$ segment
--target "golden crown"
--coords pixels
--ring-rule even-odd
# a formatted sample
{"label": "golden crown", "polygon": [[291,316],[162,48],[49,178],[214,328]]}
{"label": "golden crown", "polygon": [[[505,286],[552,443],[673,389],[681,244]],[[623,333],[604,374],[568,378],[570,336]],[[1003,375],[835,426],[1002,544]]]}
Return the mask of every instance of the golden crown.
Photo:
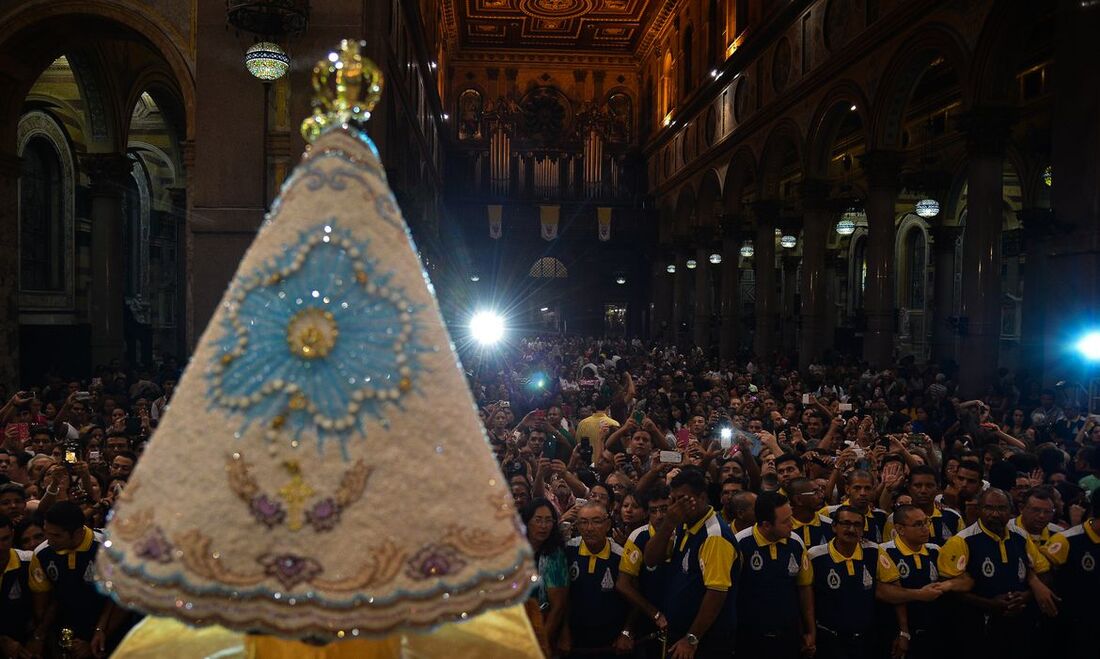
{"label": "golden crown", "polygon": [[373,61],[364,55],[366,45],[364,41],[345,39],[331,52],[314,67],[312,77],[314,96],[312,101],[313,115],[302,122],[301,133],[307,142],[312,142],[329,128],[346,124],[361,124],[370,118],[372,110],[380,99],[383,85],[383,72]]}

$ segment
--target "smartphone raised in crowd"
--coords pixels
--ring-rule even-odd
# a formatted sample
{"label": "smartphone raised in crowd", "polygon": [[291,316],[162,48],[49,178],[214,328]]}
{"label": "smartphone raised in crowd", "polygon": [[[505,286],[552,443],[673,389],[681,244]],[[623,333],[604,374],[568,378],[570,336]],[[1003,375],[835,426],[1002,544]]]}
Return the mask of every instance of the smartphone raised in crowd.
{"label": "smartphone raised in crowd", "polygon": [[659,461],[663,464],[681,464],[683,460],[683,455],[677,451],[661,450],[659,454]]}

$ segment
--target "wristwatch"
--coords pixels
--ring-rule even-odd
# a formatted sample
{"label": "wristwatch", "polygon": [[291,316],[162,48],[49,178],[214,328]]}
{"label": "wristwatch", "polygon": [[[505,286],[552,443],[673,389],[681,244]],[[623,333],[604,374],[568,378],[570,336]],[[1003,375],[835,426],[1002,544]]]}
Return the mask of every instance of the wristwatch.
{"label": "wristwatch", "polygon": [[695,647],[699,645],[699,638],[695,635],[689,632],[685,637],[685,639],[689,645]]}
{"label": "wristwatch", "polygon": [[899,637],[904,639],[908,641],[909,640],[911,640],[911,635],[909,632],[903,631],[899,631]]}
{"label": "wristwatch", "polygon": [[629,630],[625,629],[620,632],[622,637],[631,638],[631,633]]}

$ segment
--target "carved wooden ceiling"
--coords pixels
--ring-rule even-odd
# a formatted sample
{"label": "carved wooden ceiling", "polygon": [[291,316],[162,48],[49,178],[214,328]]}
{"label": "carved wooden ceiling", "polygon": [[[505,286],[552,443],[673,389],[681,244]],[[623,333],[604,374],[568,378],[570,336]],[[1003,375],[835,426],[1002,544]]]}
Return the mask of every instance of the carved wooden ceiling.
{"label": "carved wooden ceiling", "polygon": [[444,0],[446,21],[450,40],[461,48],[482,49],[546,49],[611,53],[632,53],[637,48],[653,19],[653,14],[667,4],[674,4],[666,0]]}

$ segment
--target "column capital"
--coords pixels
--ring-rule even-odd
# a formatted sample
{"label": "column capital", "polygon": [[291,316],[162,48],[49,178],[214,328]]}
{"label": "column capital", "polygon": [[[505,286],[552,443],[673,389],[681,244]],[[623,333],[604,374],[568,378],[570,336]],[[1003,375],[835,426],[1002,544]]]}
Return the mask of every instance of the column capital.
{"label": "column capital", "polygon": [[868,151],[859,157],[860,165],[868,182],[870,188],[887,189],[895,190],[898,186],[898,178],[905,155],[899,151],[879,149]]}
{"label": "column capital", "polygon": [[956,123],[959,130],[966,136],[968,153],[981,155],[1004,156],[1013,124],[1017,121],[1019,114],[1015,108],[995,106],[980,106],[971,109],[957,116]]}
{"label": "column capital", "polygon": [[134,163],[124,155],[116,153],[104,153],[102,154],[86,154],[80,157],[80,167],[89,177],[93,192],[97,194],[121,194],[126,180],[130,175]]}

